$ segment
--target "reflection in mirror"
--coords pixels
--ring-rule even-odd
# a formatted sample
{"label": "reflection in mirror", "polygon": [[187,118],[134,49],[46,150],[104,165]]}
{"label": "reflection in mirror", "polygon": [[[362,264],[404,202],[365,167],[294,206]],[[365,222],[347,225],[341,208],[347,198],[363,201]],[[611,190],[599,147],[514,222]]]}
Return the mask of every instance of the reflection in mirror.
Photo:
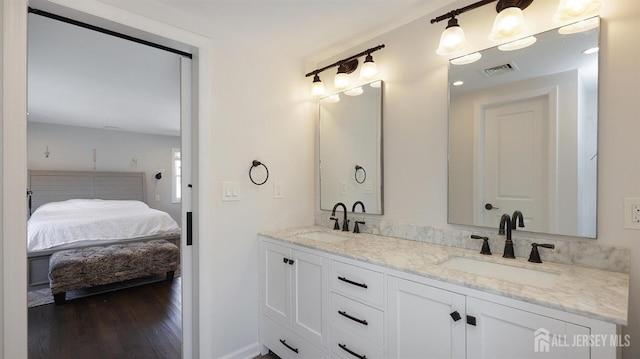
{"label": "reflection in mirror", "polygon": [[[320,201],[322,210],[332,210],[334,205],[339,202],[345,203],[349,211],[357,201],[363,202],[366,213],[383,214],[382,173],[382,81],[376,81],[319,100],[319,123],[320,181]],[[357,209],[359,213],[362,209],[359,205]]]}
{"label": "reflection in mirror", "polygon": [[[449,64],[450,95],[449,122],[449,176],[448,223],[497,228],[502,214],[521,210],[525,216],[525,231],[596,238],[598,73],[598,51],[588,54],[585,50],[598,47],[599,29],[599,18],[595,17],[595,28],[575,33],[555,29],[536,35],[537,41],[529,47],[513,51],[500,51],[497,47],[481,51],[481,58],[472,64],[460,65]],[[463,83],[454,87],[453,82]]]}

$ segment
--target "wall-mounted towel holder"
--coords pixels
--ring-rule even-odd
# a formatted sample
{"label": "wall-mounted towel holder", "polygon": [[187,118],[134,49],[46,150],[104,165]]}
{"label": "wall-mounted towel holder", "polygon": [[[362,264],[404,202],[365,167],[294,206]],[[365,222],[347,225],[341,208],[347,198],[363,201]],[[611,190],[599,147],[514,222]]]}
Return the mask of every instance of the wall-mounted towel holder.
{"label": "wall-mounted towel holder", "polygon": [[[262,185],[267,182],[267,181],[269,177],[269,171],[265,164],[264,164],[257,160],[253,160],[251,166],[249,170],[249,175],[251,182],[257,185]],[[260,166],[264,167],[264,168],[266,172],[266,177],[263,182],[259,182],[259,183],[254,180],[252,174],[253,168]]]}
{"label": "wall-mounted towel holder", "polygon": [[[366,171],[363,167],[359,165],[355,165],[355,175],[354,173],[355,180],[357,183],[362,184],[366,181]],[[360,171],[363,173],[363,177],[362,180],[359,180],[358,176],[358,172]]]}

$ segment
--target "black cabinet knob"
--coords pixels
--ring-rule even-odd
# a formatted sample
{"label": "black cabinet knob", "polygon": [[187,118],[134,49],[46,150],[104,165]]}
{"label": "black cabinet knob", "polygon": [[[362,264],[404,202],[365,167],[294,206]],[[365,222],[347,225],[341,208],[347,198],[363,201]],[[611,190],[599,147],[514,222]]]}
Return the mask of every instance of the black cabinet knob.
{"label": "black cabinet knob", "polygon": [[453,311],[455,312],[450,313],[451,318],[456,322],[460,320],[461,318],[461,317],[458,311]]}

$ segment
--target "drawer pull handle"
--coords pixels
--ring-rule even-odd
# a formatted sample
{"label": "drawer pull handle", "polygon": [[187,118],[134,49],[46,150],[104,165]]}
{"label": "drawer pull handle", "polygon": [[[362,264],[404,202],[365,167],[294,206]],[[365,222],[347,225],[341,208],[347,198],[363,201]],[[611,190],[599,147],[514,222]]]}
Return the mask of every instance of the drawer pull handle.
{"label": "drawer pull handle", "polygon": [[348,279],[344,277],[340,277],[339,275],[338,279],[344,282],[360,287],[367,289],[365,288],[369,288],[368,287],[366,284],[362,283],[355,282]]}
{"label": "drawer pull handle", "polygon": [[292,351],[296,353],[300,352],[299,351],[298,349],[291,346],[287,344],[285,340],[281,339],[280,338],[280,342],[286,347]]}
{"label": "drawer pull handle", "polygon": [[339,314],[349,319],[364,325],[368,325],[368,322],[365,320],[356,318],[350,315],[343,311],[338,311]]}
{"label": "drawer pull handle", "polygon": [[360,359],[366,359],[366,355],[360,355],[347,348],[348,347],[344,344],[338,343],[339,347],[348,353]]}

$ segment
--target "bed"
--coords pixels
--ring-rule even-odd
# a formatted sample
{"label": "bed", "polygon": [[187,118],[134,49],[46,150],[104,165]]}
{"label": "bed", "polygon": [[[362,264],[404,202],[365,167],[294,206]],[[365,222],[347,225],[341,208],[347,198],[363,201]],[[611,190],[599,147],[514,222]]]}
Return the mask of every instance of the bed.
{"label": "bed", "polygon": [[28,184],[30,193],[29,204],[30,216],[28,226],[28,289],[32,290],[48,287],[49,259],[53,253],[63,250],[120,243],[137,242],[164,239],[180,247],[180,229],[177,224],[167,213],[149,208],[146,204],[145,187],[145,172],[29,171]]}

